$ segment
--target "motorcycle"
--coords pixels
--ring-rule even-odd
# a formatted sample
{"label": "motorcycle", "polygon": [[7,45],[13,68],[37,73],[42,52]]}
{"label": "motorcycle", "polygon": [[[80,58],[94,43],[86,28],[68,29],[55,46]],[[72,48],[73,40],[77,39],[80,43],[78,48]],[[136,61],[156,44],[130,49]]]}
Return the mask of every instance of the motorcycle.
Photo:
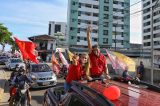
{"label": "motorcycle", "polygon": [[20,85],[13,86],[11,92],[11,98],[9,102],[9,106],[28,106],[29,102],[28,104],[28,93],[27,93],[29,88],[29,84],[25,83],[25,85],[24,86],[26,87],[21,87]]}

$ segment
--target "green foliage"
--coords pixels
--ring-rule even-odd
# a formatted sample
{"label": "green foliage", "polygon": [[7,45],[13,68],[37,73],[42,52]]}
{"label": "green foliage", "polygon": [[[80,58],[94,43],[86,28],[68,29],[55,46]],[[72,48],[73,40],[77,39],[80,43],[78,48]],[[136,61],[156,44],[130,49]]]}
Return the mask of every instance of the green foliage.
{"label": "green foliage", "polygon": [[14,45],[14,42],[12,38],[11,37],[12,33],[8,31],[8,28],[4,26],[4,25],[0,23],[0,44],[1,44],[3,48],[2,47],[2,52],[4,50],[5,44]]}

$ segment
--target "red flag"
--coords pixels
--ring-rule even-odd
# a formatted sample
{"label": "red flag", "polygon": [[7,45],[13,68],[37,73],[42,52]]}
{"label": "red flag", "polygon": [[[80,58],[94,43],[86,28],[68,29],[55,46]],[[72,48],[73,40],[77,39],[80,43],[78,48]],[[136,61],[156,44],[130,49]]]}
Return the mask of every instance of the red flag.
{"label": "red flag", "polygon": [[22,41],[18,39],[15,37],[14,36],[15,41],[19,48],[22,54],[24,60],[25,58],[26,60],[29,59],[37,64],[38,64],[38,61],[35,54],[34,55],[34,51],[36,47],[36,46],[33,42],[27,41]]}

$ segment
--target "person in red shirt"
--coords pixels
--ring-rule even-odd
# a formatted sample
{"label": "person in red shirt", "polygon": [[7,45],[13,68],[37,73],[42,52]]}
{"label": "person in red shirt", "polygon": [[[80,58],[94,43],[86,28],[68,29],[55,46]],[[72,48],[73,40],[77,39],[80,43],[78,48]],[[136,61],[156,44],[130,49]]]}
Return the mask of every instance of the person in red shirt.
{"label": "person in red shirt", "polygon": [[74,54],[72,64],[71,63],[68,69],[68,73],[66,77],[66,82],[64,86],[66,91],[68,91],[70,89],[72,81],[75,80],[73,81],[78,81],[82,79],[82,78],[85,79],[86,79],[86,72],[88,72],[90,64],[89,61],[89,56],[86,54],[81,54],[80,59],[78,55]]}
{"label": "person in red shirt", "polygon": [[89,26],[87,29],[87,35],[88,47],[89,51],[90,63],[91,67],[90,65],[90,73],[88,75],[90,76],[87,76],[91,78],[89,79],[95,78],[99,78],[103,76],[103,73],[108,80],[110,77],[108,71],[107,63],[106,60],[105,56],[101,53],[100,54],[100,50],[98,46],[98,45],[91,46],[91,42],[90,37],[91,39],[90,35],[91,29]]}

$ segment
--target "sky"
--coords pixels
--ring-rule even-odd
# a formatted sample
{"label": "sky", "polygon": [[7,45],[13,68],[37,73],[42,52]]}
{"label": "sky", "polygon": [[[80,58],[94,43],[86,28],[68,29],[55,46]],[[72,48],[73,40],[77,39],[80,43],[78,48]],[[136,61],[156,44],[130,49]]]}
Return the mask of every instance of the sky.
{"label": "sky", "polygon": [[[56,21],[63,22],[67,22],[67,12],[68,0],[0,0],[0,8],[1,6],[0,13],[0,23],[3,23],[7,28],[8,26],[9,31],[13,33],[13,35],[21,39],[27,40],[27,37],[40,34],[48,34],[48,27],[49,21]],[[131,35],[130,39],[131,43],[142,43],[141,30],[141,13],[137,13],[139,14],[131,15],[130,20],[131,27],[130,30]],[[130,12],[131,14],[135,12],[136,11],[141,10],[141,3],[131,7]],[[131,5],[139,1],[140,0],[129,0],[131,1]]]}

